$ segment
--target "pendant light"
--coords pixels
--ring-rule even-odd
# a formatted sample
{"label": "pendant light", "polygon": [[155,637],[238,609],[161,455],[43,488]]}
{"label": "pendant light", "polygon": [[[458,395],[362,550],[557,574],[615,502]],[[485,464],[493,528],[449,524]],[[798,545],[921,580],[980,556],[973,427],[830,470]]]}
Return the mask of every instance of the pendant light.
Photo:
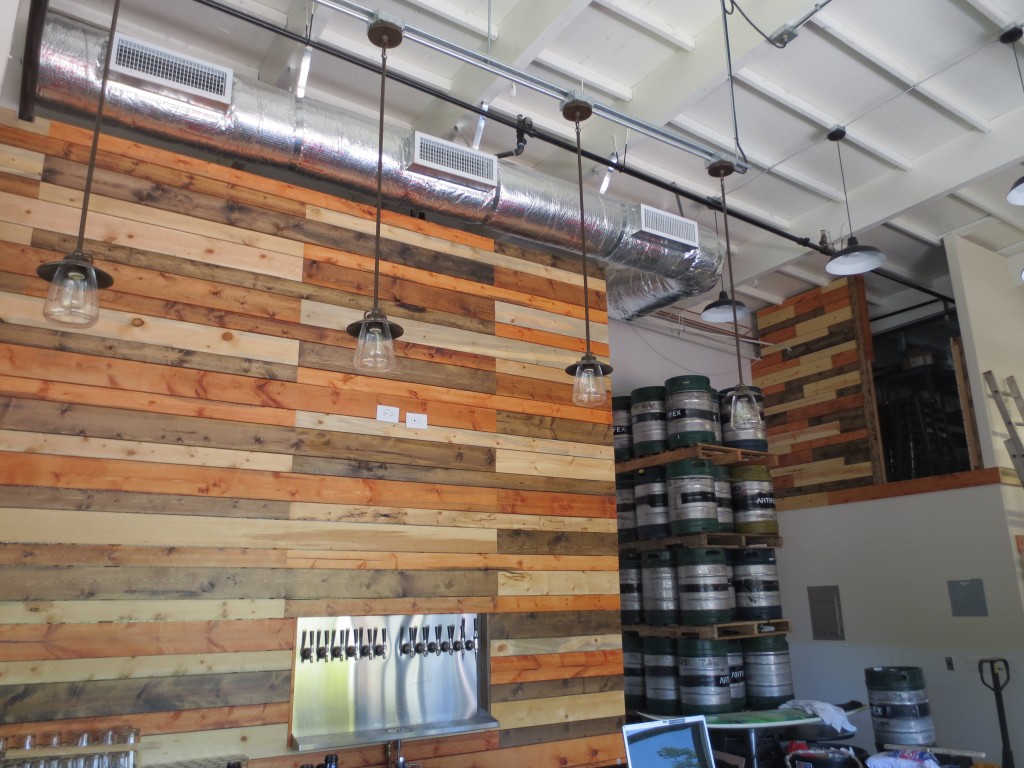
{"label": "pendant light", "polygon": [[[726,396],[729,413],[730,423],[735,430],[763,429],[765,425],[753,391],[744,383],[740,349],[739,316],[738,302],[730,302],[731,320],[734,326],[733,331],[737,367],[738,383]],[[719,179],[722,205],[726,253],[726,258],[730,282],[730,293],[735,294],[729,227],[724,180],[735,171],[734,163],[726,159],[719,158],[711,162],[708,167],[708,174]],[[721,295],[726,296],[724,289]]]}
{"label": "pendant light", "polygon": [[111,275],[93,265],[92,257],[84,251],[85,234],[105,99],[120,4],[120,0],[115,0],[101,80],[92,140],[84,187],[79,229],[75,249],[60,260],[41,264],[37,269],[37,275],[51,283],[43,310],[44,317],[54,324],[78,328],[92,327],[99,318],[98,290],[111,287],[114,281]]}
{"label": "pendant light", "polygon": [[846,136],[845,128],[838,126],[829,133],[827,138],[836,144],[847,216],[851,234],[847,242],[846,247],[833,254],[826,266],[826,271],[831,274],[838,275],[854,275],[869,272],[881,266],[886,260],[886,255],[873,246],[861,245],[853,234],[849,203],[841,154],[840,143]]}
{"label": "pendant light", "polygon": [[[1015,26],[1006,30],[1001,34],[999,39],[1001,43],[1011,46],[1019,78],[1023,90],[1024,88],[1024,74],[1022,74],[1020,62],[1015,44],[1024,34],[1024,30],[1019,26]],[[1024,176],[1014,182],[1006,197],[1008,203],[1019,206],[1024,206]]]}
{"label": "pendant light", "polygon": [[[730,423],[734,430],[762,430],[765,425],[753,392],[744,384],[740,349],[739,308],[734,301],[731,307],[738,380],[737,384],[725,398],[725,403],[729,410]],[[716,158],[708,164],[707,169],[710,176],[719,180],[727,263],[731,295],[735,297],[734,272],[731,257],[731,245],[724,179],[735,171],[735,164],[726,158]],[[739,140],[738,127],[728,22],[725,0],[721,4],[732,122],[734,130],[734,141],[738,156],[743,154]]]}
{"label": "pendant light", "polygon": [[387,64],[387,50],[401,44],[404,26],[400,20],[378,12],[370,21],[367,34],[370,42],[381,48],[381,70],[379,116],[376,216],[374,263],[373,307],[365,313],[363,319],[349,325],[346,330],[357,342],[354,358],[354,366],[357,371],[368,373],[386,373],[395,368],[395,355],[393,341],[405,333],[401,326],[389,320],[379,308],[379,269],[381,249],[381,230],[385,91]]}
{"label": "pendant light", "polygon": [[589,321],[589,299],[587,267],[586,234],[580,122],[590,117],[593,111],[593,103],[578,94],[570,93],[561,105],[562,114],[565,119],[573,121],[575,125],[579,196],[580,202],[580,236],[582,260],[585,332],[585,352],[579,361],[567,367],[564,372],[574,377],[573,402],[577,405],[587,407],[597,407],[606,402],[605,377],[611,373],[613,369],[611,365],[601,362],[592,354]]}
{"label": "pendant light", "polygon": [[[723,284],[717,299],[707,304],[702,311],[700,317],[705,322],[720,324],[749,319],[751,313],[748,307],[742,302],[731,298],[724,288]],[[718,235],[717,211],[715,216],[716,230],[716,238]],[[731,275],[731,256],[728,267]]]}

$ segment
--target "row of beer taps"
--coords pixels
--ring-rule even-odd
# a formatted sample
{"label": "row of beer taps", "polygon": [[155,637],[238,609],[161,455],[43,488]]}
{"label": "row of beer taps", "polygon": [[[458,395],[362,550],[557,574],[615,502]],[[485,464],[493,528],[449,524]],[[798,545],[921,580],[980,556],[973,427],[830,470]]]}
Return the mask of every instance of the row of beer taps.
{"label": "row of beer taps", "polygon": [[[388,642],[387,628],[367,630],[359,628],[340,630],[302,630],[299,656],[300,662],[317,662],[370,660],[387,657],[390,649]],[[406,639],[406,627],[401,628],[398,647],[401,656],[422,656],[474,652],[479,644],[478,626],[475,618],[472,636],[466,637],[466,621],[462,619],[457,637],[455,624],[448,624],[445,632],[441,624],[433,625],[433,639],[430,625],[408,627],[408,639]]]}

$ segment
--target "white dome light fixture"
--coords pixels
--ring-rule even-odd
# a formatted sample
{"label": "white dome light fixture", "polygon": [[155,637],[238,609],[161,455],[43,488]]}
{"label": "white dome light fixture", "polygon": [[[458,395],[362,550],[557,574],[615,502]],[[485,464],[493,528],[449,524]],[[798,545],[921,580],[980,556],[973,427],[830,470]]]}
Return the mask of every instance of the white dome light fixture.
{"label": "white dome light fixture", "polygon": [[861,274],[872,271],[886,262],[886,256],[879,249],[868,245],[861,245],[853,234],[852,222],[841,154],[840,143],[846,136],[846,128],[837,125],[826,137],[836,144],[842,183],[846,212],[851,234],[844,248],[833,254],[826,266],[826,271],[830,274],[842,276]]}

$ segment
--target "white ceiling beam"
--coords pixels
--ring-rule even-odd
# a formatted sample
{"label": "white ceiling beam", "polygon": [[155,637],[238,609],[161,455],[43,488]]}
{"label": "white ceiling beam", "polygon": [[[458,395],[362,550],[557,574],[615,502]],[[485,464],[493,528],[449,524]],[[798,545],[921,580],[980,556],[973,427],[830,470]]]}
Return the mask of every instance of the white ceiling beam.
{"label": "white ceiling beam", "polygon": [[833,278],[827,274],[823,275],[794,264],[788,264],[781,267],[778,271],[783,274],[819,287],[823,287],[832,282]]}
{"label": "white ceiling beam", "polygon": [[[858,213],[861,232],[880,225],[904,212],[949,194],[953,191],[1019,162],[1021,157],[1020,137],[1024,132],[1024,105],[992,121],[992,130],[988,135],[975,131],[967,132],[917,158],[913,172],[907,173],[892,169],[851,192],[851,204]],[[737,265],[737,282],[748,282],[758,276],[775,270],[807,251],[768,233],[762,233],[747,243],[746,248],[758,250],[758,258]],[[826,205],[791,220],[789,230],[796,233],[818,231]]]}
{"label": "white ceiling beam", "polygon": [[841,42],[868,62],[883,69],[906,86],[914,86],[915,92],[946,112],[977,129],[987,133],[991,130],[990,122],[978,113],[963,106],[961,101],[945,93],[922,77],[910,71],[877,46],[872,45],[864,40],[826,11],[820,11],[810,20],[817,26]]}
{"label": "white ceiling beam", "polygon": [[628,0],[595,0],[597,4],[602,6],[624,19],[650,32],[677,47],[686,51],[694,51],[696,44],[693,36],[675,28],[662,17]]}
{"label": "white ceiling beam", "polygon": [[534,61],[568,77],[575,83],[583,82],[585,87],[594,89],[621,101],[630,101],[633,96],[632,89],[619,81],[614,80],[579,64],[550,50],[544,50],[539,53]]}
{"label": "white ceiling beam", "polygon": [[[746,159],[752,167],[786,180],[804,189],[836,202],[842,202],[844,198],[841,191],[808,175],[782,165],[776,165],[772,159],[754,150],[746,150]],[[671,119],[671,123],[686,131],[703,142],[731,154],[735,151],[733,137],[725,135],[681,114]]]}
{"label": "white ceiling beam", "polygon": [[964,0],[964,1],[990,20],[997,29],[1002,29],[1015,23],[1015,20],[990,0]]}
{"label": "white ceiling beam", "polygon": [[[764,77],[747,69],[736,72],[736,78],[777,102],[780,106],[800,115],[824,128],[830,129],[841,122],[837,118],[803,99],[791,93]],[[884,145],[865,136],[856,130],[847,128],[846,140],[859,146],[866,151],[896,168],[906,171],[912,170],[913,164],[909,159]]]}
{"label": "white ceiling beam", "polygon": [[[987,199],[975,192],[968,189],[959,189],[952,195],[979,210],[989,214],[1008,226],[1021,229],[1019,216],[1013,217],[1007,209],[1008,205],[1002,197],[997,203]],[[1018,207],[1013,213],[1019,212]]]}
{"label": "white ceiling beam", "polygon": [[[320,39],[324,43],[344,50],[379,66],[381,57],[381,50],[364,37],[356,39],[341,35],[331,30],[326,30]],[[447,93],[452,91],[452,80],[437,75],[395,55],[388,55],[388,70],[393,71]]]}
{"label": "white ceiling beam", "polygon": [[887,220],[886,225],[923,243],[934,246],[942,246],[942,236],[924,228],[910,221],[905,217],[897,216]]}
{"label": "white ceiling beam", "polygon": [[[294,78],[298,72],[298,65],[303,53],[303,45],[276,34],[260,65],[258,79],[262,82],[285,88],[294,87]],[[325,29],[331,14],[326,8],[318,8],[310,20],[310,13],[316,7],[311,0],[293,0],[288,10],[284,26],[288,31],[305,36],[309,25],[308,35],[311,40],[318,41]]]}
{"label": "white ceiling beam", "polygon": [[[443,0],[404,0],[410,5],[423,9],[431,14],[441,18],[462,29],[478,35],[486,40],[488,36],[488,26],[486,17],[482,18],[476,15],[465,12],[461,7]],[[497,39],[499,35],[497,26],[492,20],[489,38],[493,41]]]}
{"label": "white ceiling beam", "polygon": [[996,217],[986,214],[974,220],[946,232],[944,237],[959,236],[964,236],[985,225],[996,221]]}
{"label": "white ceiling beam", "polygon": [[[517,69],[524,69],[564,31],[589,4],[591,0],[519,0],[502,20],[501,35],[491,47],[491,58]],[[508,85],[508,81],[469,64],[462,64],[451,81],[451,88],[463,101],[474,104],[493,101]],[[445,136],[459,122],[460,114],[458,108],[435,99],[416,120],[415,128],[435,136]],[[552,112],[557,111],[557,104],[552,104]]]}
{"label": "white ceiling beam", "polygon": [[776,306],[783,304],[786,299],[783,297],[746,284],[740,284],[735,286],[736,292]]}

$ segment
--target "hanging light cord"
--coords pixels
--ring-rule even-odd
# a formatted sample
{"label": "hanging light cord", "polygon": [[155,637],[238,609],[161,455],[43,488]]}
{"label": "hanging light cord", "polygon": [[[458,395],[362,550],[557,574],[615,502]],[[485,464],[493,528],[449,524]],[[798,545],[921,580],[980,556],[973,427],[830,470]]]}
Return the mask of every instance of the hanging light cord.
{"label": "hanging light cord", "polygon": [[580,228],[581,250],[583,265],[583,282],[585,321],[586,354],[591,355],[591,341],[589,325],[589,299],[587,257],[584,206],[584,195],[582,161],[581,144],[581,129],[578,114],[575,123],[578,175],[578,182],[580,206]]}
{"label": "hanging light cord", "polygon": [[1024,73],[1022,73],[1019,55],[1018,56],[1017,48],[1015,44],[1011,44],[1012,51],[1017,69],[1019,78],[1023,89],[1024,89]]}
{"label": "hanging light cord", "polygon": [[739,330],[731,256],[731,248],[725,191],[724,176],[720,176],[720,182],[723,216],[726,250],[726,256],[729,272],[730,293],[732,297],[732,309],[734,329],[735,352],[737,364],[738,382],[740,386],[744,384],[741,359]]}
{"label": "hanging light cord", "polygon": [[848,194],[846,190],[846,185],[845,176],[840,147],[841,139],[836,141],[837,151],[841,176],[841,181],[844,192],[845,205],[848,219],[849,232],[849,236],[853,237],[852,226],[852,220],[850,214],[850,210]]}
{"label": "hanging light cord", "polygon": [[114,38],[119,14],[120,0],[115,0],[106,51],[96,115],[84,189],[80,224],[75,251],[79,253],[83,251],[88,214],[100,133],[105,103],[105,93],[108,82],[114,44]]}
{"label": "hanging light cord", "polygon": [[377,177],[376,216],[374,262],[373,301],[372,311],[376,313],[379,308],[378,296],[379,288],[379,267],[381,252],[381,237],[383,165],[384,120],[386,74],[387,70],[387,58],[388,38],[386,34],[381,38],[381,60],[382,64],[380,90]]}
{"label": "hanging light cord", "polygon": [[721,0],[722,15],[728,78],[728,82],[730,98],[735,148],[737,156],[741,158],[745,164],[748,164],[747,158],[740,144],[738,133],[738,127],[731,49],[728,21],[728,13],[726,9],[726,0]]}

